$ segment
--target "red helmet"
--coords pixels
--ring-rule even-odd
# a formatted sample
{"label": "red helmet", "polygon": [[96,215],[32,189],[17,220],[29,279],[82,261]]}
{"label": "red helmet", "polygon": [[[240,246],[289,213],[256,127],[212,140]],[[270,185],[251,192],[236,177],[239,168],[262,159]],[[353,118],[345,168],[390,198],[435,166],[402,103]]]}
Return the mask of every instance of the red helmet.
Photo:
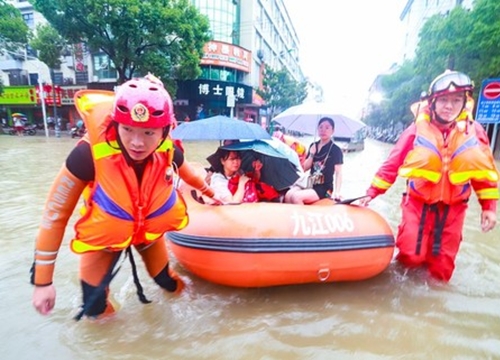
{"label": "red helmet", "polygon": [[174,120],[172,99],[164,87],[162,82],[151,74],[143,78],[134,78],[122,84],[116,91],[114,104],[112,114],[113,120],[121,124],[138,127],[151,128],[163,128],[172,124]]}
{"label": "red helmet", "polygon": [[430,85],[428,93],[428,97],[432,99],[442,95],[465,91],[466,92],[472,92],[474,88],[474,85],[469,76],[463,73],[455,71],[446,70],[446,71],[435,78]]}

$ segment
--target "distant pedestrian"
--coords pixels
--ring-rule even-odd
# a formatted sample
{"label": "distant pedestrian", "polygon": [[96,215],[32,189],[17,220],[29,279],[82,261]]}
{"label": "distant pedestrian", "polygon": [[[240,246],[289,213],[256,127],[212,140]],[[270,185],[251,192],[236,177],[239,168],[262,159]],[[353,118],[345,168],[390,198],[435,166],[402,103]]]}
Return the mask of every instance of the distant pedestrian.
{"label": "distant pedestrian", "polygon": [[23,136],[24,126],[23,118],[19,116],[13,116],[13,123],[14,129],[15,131],[18,136]]}

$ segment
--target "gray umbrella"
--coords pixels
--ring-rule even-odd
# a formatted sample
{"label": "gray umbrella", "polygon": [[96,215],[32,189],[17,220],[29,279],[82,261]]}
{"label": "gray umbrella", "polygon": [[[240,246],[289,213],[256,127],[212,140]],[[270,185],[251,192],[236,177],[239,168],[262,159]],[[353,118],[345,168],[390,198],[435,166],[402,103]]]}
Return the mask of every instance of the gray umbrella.
{"label": "gray umbrella", "polygon": [[212,117],[183,123],[174,129],[171,134],[174,139],[187,140],[218,140],[241,139],[271,139],[271,135],[259,125],[232,118],[225,116],[219,115]]}
{"label": "gray umbrella", "polygon": [[334,121],[335,125],[334,136],[350,138],[354,137],[356,132],[366,127],[366,124],[359,120],[350,118],[346,116],[339,114],[335,111],[334,107],[329,104],[323,103],[310,102],[299,105],[292,106],[273,118],[273,121],[277,122],[288,130],[292,130],[311,135],[316,135],[319,120],[324,117],[329,117]]}

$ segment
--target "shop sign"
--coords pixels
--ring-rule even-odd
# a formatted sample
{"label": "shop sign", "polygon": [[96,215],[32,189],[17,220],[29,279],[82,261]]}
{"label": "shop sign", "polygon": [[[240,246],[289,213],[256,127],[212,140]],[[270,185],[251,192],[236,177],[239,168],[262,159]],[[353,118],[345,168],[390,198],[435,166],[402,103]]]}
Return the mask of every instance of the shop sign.
{"label": "shop sign", "polygon": [[253,87],[239,83],[210,80],[196,80],[192,81],[178,82],[177,98],[182,99],[190,99],[190,103],[205,103],[209,101],[217,101],[226,104],[228,97],[234,96],[236,103],[241,104],[251,104]]}
{"label": "shop sign", "polygon": [[[54,93],[52,85],[48,84],[44,84],[46,85],[43,85],[43,89],[44,93],[43,94],[46,106],[53,106],[54,104]],[[57,85],[55,87],[55,102],[56,106],[61,106],[61,87]],[[40,96],[39,91],[39,87],[37,84],[36,88],[37,98],[37,104],[41,104]]]}
{"label": "shop sign", "polygon": [[0,105],[32,105],[36,104],[36,91],[34,86],[5,86],[2,93],[0,95]]}
{"label": "shop sign", "polygon": [[77,91],[87,89],[87,87],[83,86],[65,86],[61,88],[61,104],[64,105],[74,105],[74,96]]}
{"label": "shop sign", "polygon": [[201,60],[201,65],[209,65],[222,66],[239,70],[249,73],[250,72],[251,52],[245,49],[235,45],[223,42],[215,41],[209,41],[204,48],[204,54]]}

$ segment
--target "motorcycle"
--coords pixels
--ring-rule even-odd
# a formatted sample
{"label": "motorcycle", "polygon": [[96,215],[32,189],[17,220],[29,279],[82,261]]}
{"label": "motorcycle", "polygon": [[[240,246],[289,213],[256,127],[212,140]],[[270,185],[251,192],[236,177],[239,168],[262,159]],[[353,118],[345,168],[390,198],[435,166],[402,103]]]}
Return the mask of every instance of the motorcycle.
{"label": "motorcycle", "polygon": [[83,137],[85,133],[85,129],[84,128],[80,128],[76,126],[75,126],[71,128],[70,133],[70,134],[72,138],[79,138]]}
{"label": "motorcycle", "polygon": [[[23,128],[23,135],[28,135],[32,136],[36,135],[37,130],[36,129],[36,125],[34,124],[30,125],[25,125]],[[15,129],[16,128],[11,128],[8,132],[8,134],[12,135],[16,135],[17,133]]]}

